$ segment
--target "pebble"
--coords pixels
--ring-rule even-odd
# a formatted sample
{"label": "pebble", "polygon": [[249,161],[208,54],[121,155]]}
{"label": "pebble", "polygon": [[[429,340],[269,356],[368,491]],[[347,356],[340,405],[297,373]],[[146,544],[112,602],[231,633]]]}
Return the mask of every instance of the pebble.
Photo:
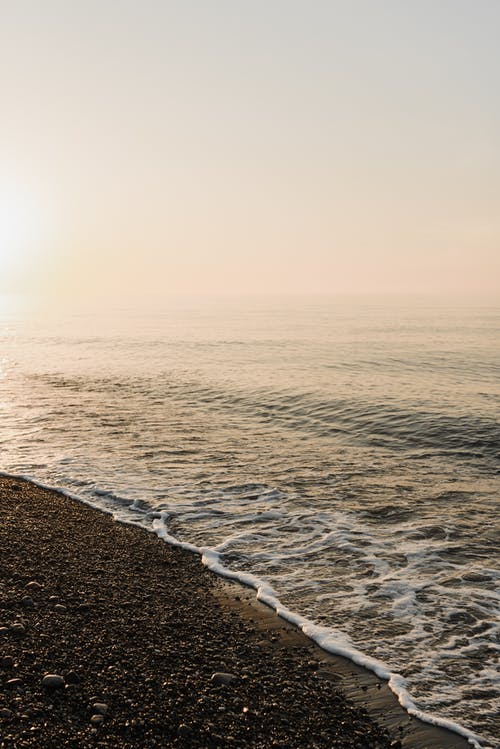
{"label": "pebble", "polygon": [[109,708],[107,704],[105,703],[101,703],[97,702],[92,705],[92,709],[94,712],[94,714],[104,715],[108,712]]}
{"label": "pebble", "polygon": [[215,672],[211,677],[211,681],[216,685],[220,685],[229,686],[233,684],[238,681],[238,677],[236,675],[222,672]]}
{"label": "pebble", "polygon": [[23,683],[22,679],[18,678],[13,678],[9,680],[8,680],[6,684],[7,687],[12,688],[22,687]]}
{"label": "pebble", "polygon": [[61,604],[57,604],[54,606],[54,610],[57,612],[62,613],[67,611],[67,607]]}
{"label": "pebble", "polygon": [[102,724],[104,720],[104,716],[101,714],[93,714],[90,719],[90,723],[95,726],[101,725]]}
{"label": "pebble", "polygon": [[55,689],[64,687],[65,682],[63,676],[56,674],[46,674],[42,680],[42,685],[49,689]]}
{"label": "pebble", "polygon": [[1,665],[3,669],[12,669],[14,666],[14,658],[11,656],[6,655],[8,656],[3,656],[0,662]]}
{"label": "pebble", "polygon": [[26,631],[25,627],[22,623],[16,622],[10,626],[10,631],[15,634],[20,635],[24,635]]}
{"label": "pebble", "polygon": [[0,635],[4,635],[8,633],[10,631],[8,627],[3,626],[1,627],[0,628]]}
{"label": "pebble", "polygon": [[13,712],[7,708],[4,708],[0,709],[0,719],[6,720],[10,720],[13,716]]}
{"label": "pebble", "polygon": [[23,597],[21,602],[24,608],[31,609],[35,608],[35,604],[32,598],[28,596],[24,596],[26,597]]}
{"label": "pebble", "polygon": [[256,645],[262,648],[270,648],[271,646],[270,640],[262,639],[258,641],[257,640]]}
{"label": "pebble", "polygon": [[77,673],[74,671],[70,671],[65,675],[65,680],[66,684],[75,685],[79,684],[81,680]]}
{"label": "pebble", "polygon": [[331,682],[338,682],[342,680],[342,677],[335,673],[327,667],[328,668],[320,668],[315,672],[317,677]]}
{"label": "pebble", "polygon": [[185,724],[181,724],[178,728],[177,733],[179,738],[184,738],[186,739],[191,737],[192,735],[192,730],[189,726]]}
{"label": "pebble", "polygon": [[36,581],[29,581],[31,582],[27,583],[26,588],[30,590],[38,590],[42,589],[42,585]]}

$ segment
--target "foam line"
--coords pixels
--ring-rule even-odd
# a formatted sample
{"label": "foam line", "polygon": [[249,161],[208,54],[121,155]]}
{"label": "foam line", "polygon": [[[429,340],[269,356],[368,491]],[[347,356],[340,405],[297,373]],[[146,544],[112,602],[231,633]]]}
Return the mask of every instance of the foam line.
{"label": "foam line", "polygon": [[[396,696],[401,706],[411,715],[429,724],[444,728],[464,737],[474,749],[494,749],[481,743],[481,738],[467,729],[451,720],[436,717],[417,708],[406,688],[404,677],[391,671],[386,664],[365,654],[353,647],[347,636],[330,628],[320,626],[282,605],[271,586],[267,583],[251,573],[231,570],[221,564],[219,550],[211,547],[199,547],[191,543],[178,540],[168,532],[167,523],[169,513],[165,511],[144,515],[134,502],[128,506],[130,510],[140,513],[143,520],[138,522],[126,517],[123,511],[119,512],[60,488],[45,484],[27,475],[18,475],[0,471],[0,476],[28,481],[41,488],[56,491],[69,498],[109,514],[117,521],[127,525],[138,526],[156,534],[162,540],[171,545],[201,556],[201,563],[220,576],[240,583],[255,590],[257,599],[267,605],[276,612],[278,616],[298,627],[306,636],[327,652],[344,657],[376,674],[380,678],[387,681],[390,689]],[[151,521],[149,525],[145,523],[144,519]]]}
{"label": "foam line", "polygon": [[220,555],[216,549],[208,547],[197,547],[189,543],[179,541],[167,532],[166,523],[168,513],[164,512],[161,518],[153,521],[153,529],[161,539],[181,548],[200,554],[202,563],[209,569],[220,576],[233,580],[256,590],[256,598],[270,607],[282,618],[298,627],[305,635],[329,653],[342,656],[373,672],[380,678],[387,681],[390,689],[396,695],[401,706],[411,715],[427,723],[450,730],[466,738],[474,749],[491,749],[480,744],[481,738],[451,720],[436,717],[417,708],[405,686],[405,679],[400,674],[394,673],[382,662],[363,653],[352,646],[348,638],[340,633],[336,634],[329,628],[318,626],[306,618],[292,611],[281,604],[272,587],[251,573],[234,571],[227,568],[220,562]]}

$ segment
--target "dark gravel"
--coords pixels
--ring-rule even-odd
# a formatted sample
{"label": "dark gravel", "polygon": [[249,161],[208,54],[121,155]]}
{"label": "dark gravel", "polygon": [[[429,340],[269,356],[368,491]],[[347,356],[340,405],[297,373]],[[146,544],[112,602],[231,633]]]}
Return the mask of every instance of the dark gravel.
{"label": "dark gravel", "polygon": [[214,576],[202,568],[198,558],[170,547],[145,531],[115,523],[110,517],[60,495],[19,480],[0,478],[0,747],[259,747],[265,748],[336,747],[360,749],[398,747],[399,741],[377,726],[363,709],[354,706],[327,680],[320,678],[309,662],[293,647],[263,647],[263,634],[249,620],[223,604],[215,592]]}

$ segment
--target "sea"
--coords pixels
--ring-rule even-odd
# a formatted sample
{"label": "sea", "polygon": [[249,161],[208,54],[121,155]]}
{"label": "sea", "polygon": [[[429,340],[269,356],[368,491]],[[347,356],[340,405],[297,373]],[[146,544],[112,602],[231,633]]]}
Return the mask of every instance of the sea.
{"label": "sea", "polygon": [[409,712],[464,734],[475,747],[499,747],[500,730],[499,620],[500,354],[500,304],[498,300],[327,296],[179,299],[46,314],[28,314],[6,302],[0,306],[0,470],[52,486],[199,554],[201,563],[254,587],[259,596],[328,650],[346,655],[384,677]]}

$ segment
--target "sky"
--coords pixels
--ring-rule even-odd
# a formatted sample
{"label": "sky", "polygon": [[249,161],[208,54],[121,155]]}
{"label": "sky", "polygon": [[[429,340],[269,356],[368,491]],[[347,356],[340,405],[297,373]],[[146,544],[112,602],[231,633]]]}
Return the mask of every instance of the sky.
{"label": "sky", "polygon": [[72,298],[260,293],[500,293],[500,2],[496,0],[187,0],[15,0],[0,0],[0,292],[20,291]]}

